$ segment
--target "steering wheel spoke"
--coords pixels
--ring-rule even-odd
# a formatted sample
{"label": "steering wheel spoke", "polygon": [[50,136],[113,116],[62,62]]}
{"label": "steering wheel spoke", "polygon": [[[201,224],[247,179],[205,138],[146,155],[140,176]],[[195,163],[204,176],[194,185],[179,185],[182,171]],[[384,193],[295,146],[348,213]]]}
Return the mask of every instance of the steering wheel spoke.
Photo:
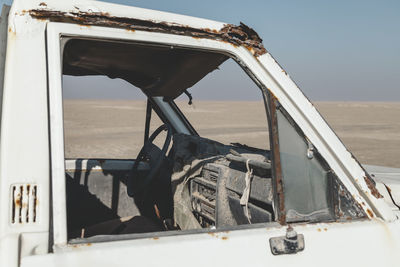
{"label": "steering wheel spoke", "polygon": [[[139,153],[129,174],[127,184],[127,191],[129,196],[132,197],[137,193],[145,193],[159,171],[166,156],[167,151],[170,144],[172,135],[172,131],[171,127],[167,124],[163,124],[155,130],[149,138],[144,144]],[[150,166],[150,170],[148,174],[144,176],[140,175],[139,164],[152,156],[154,156],[152,152],[154,145],[153,143],[156,138],[162,131],[167,131],[166,138],[163,146],[157,157],[151,159],[152,164]]]}

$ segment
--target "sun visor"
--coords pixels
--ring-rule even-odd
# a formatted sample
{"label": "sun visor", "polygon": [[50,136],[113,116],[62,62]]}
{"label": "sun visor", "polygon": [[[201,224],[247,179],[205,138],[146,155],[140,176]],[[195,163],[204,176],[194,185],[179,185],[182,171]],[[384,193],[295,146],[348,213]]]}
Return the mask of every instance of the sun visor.
{"label": "sun visor", "polygon": [[98,75],[103,75],[113,78],[120,78],[125,80],[144,91],[148,96],[162,96],[169,100],[176,98],[186,89],[191,87],[199,81],[210,72],[214,70],[228,58],[226,55],[206,51],[194,50],[184,48],[149,45],[124,42],[89,40],[81,39],[71,39],[65,45],[63,59],[63,74],[75,76]]}

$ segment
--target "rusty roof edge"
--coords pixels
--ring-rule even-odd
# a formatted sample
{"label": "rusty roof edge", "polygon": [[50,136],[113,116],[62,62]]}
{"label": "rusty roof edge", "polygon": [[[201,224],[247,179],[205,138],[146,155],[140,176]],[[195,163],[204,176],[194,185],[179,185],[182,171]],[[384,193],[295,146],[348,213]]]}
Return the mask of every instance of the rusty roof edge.
{"label": "rusty roof edge", "polygon": [[225,41],[238,46],[243,46],[252,52],[254,56],[259,56],[267,53],[258,34],[251,28],[241,22],[240,25],[226,24],[219,30],[204,28],[196,28],[175,23],[161,22],[124,17],[111,16],[108,12],[86,12],[82,11],[72,12],[56,11],[48,9],[33,9],[23,12],[28,14],[32,17],[38,19],[43,19],[58,22],[67,22],[85,25],[101,26],[122,28],[129,30],[138,30],[165,33],[210,39]]}

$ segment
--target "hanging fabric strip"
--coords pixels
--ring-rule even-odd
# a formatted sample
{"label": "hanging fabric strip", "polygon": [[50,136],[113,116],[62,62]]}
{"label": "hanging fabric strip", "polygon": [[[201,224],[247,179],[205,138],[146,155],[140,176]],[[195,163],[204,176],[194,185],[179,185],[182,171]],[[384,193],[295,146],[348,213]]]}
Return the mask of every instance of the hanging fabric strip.
{"label": "hanging fabric strip", "polygon": [[251,224],[251,216],[248,209],[248,203],[250,192],[251,184],[251,180],[253,171],[254,170],[249,167],[249,163],[250,159],[249,158],[246,162],[247,174],[246,172],[245,181],[245,188],[243,192],[242,196],[240,200],[240,205],[242,205],[244,210],[245,216],[246,216],[249,223]]}

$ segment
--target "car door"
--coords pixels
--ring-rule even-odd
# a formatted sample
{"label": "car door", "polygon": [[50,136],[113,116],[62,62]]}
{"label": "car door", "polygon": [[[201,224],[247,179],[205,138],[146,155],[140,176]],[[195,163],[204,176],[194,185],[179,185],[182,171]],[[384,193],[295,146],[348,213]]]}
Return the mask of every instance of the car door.
{"label": "car door", "polygon": [[[368,176],[350,155],[319,114],[269,54],[256,57],[247,49],[214,40],[198,40],[190,37],[170,35],[166,39],[164,34],[153,32],[128,32],[122,29],[98,27],[84,27],[77,25],[49,22],[47,28],[47,44],[48,66],[53,200],[52,207],[52,253],[26,257],[21,260],[21,266],[121,266],[134,265],[157,266],[164,265],[187,266],[221,265],[234,266],[331,266],[355,264],[365,266],[393,266],[400,258],[396,255],[399,248],[400,227],[396,217],[379,196],[373,196],[374,188],[368,185]],[[88,38],[114,39],[139,42],[156,42],[166,44],[198,47],[232,54],[245,66],[262,88],[267,101],[271,133],[271,146],[273,150],[274,180],[275,188],[274,203],[276,222],[241,226],[230,229],[204,229],[191,231],[156,233],[144,235],[99,238],[99,242],[88,242],[84,240],[72,243],[67,240],[65,202],[65,170],[64,166],[61,97],[61,63],[62,39],[66,36],[78,36]],[[173,112],[165,110],[163,115],[174,117]],[[184,123],[174,120],[184,130]],[[295,179],[301,176],[305,179]]]}

